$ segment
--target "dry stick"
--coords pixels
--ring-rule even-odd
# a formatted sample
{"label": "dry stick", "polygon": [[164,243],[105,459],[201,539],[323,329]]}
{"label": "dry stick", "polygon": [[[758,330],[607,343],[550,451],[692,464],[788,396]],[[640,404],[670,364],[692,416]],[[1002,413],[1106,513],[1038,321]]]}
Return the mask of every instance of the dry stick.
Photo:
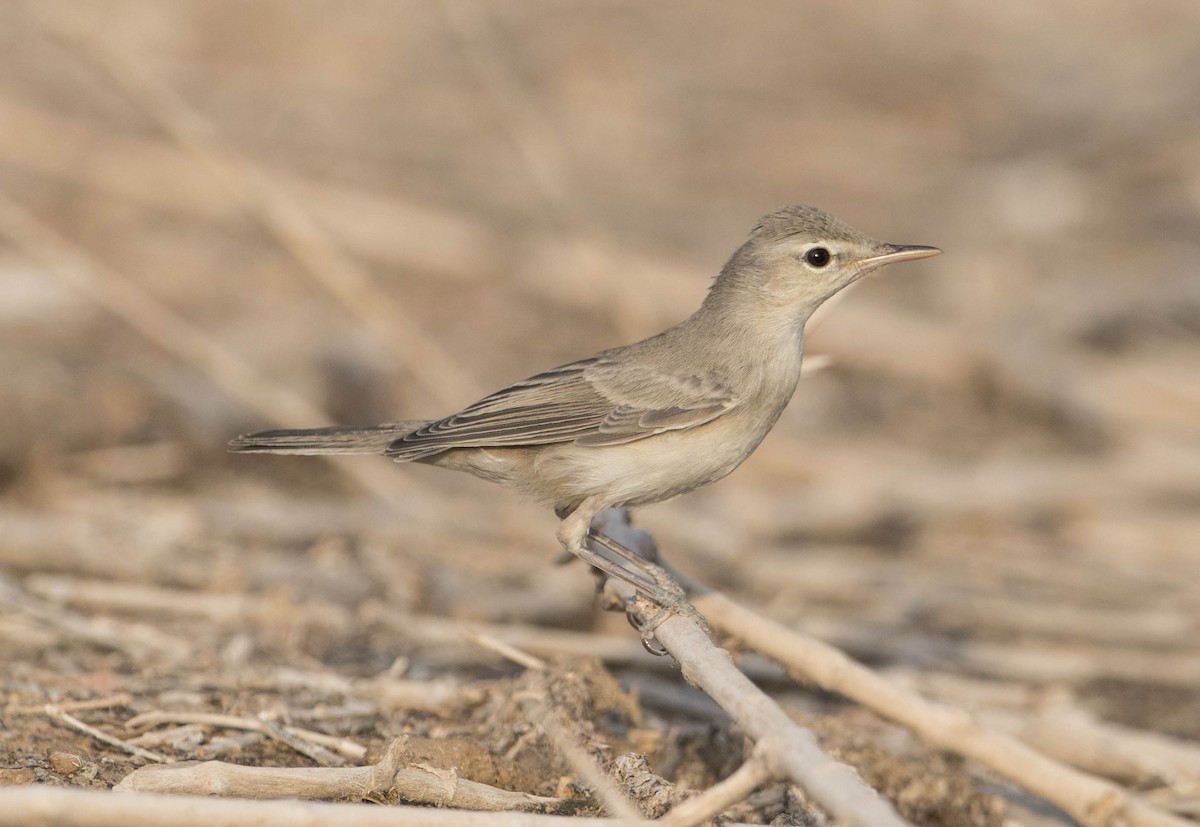
{"label": "dry stick", "polygon": [[[367,753],[366,748],[350,740],[291,726],[282,726],[258,719],[211,713],[153,711],[138,715],[126,722],[125,726],[130,729],[139,729],[165,723],[178,724],[195,724],[256,732],[272,737],[327,766],[336,766],[340,764],[331,761],[326,749],[332,749],[340,755],[353,760],[361,760]],[[320,758],[310,753],[313,745],[319,746],[324,753]]]}
{"label": "dry stick", "polygon": [[655,823],[661,827],[691,827],[710,821],[727,809],[744,800],[760,787],[772,780],[772,773],[768,764],[756,751],[750,759],[725,779],[701,793],[674,806],[669,812]]}
{"label": "dry stick", "polygon": [[547,662],[498,638],[482,632],[473,626],[464,626],[461,631],[467,638],[482,647],[497,653],[502,657],[528,670],[542,671],[546,669]]}
{"label": "dry stick", "polygon": [[262,724],[262,731],[273,739],[288,746],[297,752],[311,759],[322,767],[343,767],[347,761],[342,757],[321,746],[306,739],[290,729],[265,720]]}
{"label": "dry stick", "polygon": [[[574,770],[593,791],[605,808],[616,817],[629,822],[641,822],[643,818],[639,810],[609,779],[577,743],[574,735],[558,713],[546,703],[545,692],[526,692],[518,701],[526,714],[546,735]],[[491,650],[535,673],[544,673],[547,667],[544,661],[470,628],[464,628],[463,633],[478,645]]]}
{"label": "dry stick", "polygon": [[1061,689],[1046,691],[1022,685],[1003,685],[958,675],[917,674],[906,670],[903,674],[889,673],[889,680],[935,701],[944,700],[977,709],[980,721],[984,726],[1017,736],[1031,746],[1076,768],[1144,789],[1163,784],[1182,789],[1200,782],[1200,744],[1100,720],[1079,705],[1071,692]]}
{"label": "dry stick", "polygon": [[166,763],[170,761],[168,757],[125,742],[83,722],[66,712],[51,704],[45,706],[45,711],[48,716],[84,733],[104,743],[130,754],[158,763]]}
{"label": "dry stick", "polygon": [[[779,706],[734,665],[727,652],[714,644],[697,613],[686,606],[684,611],[675,610],[653,627],[653,636],[679,664],[686,679],[710,696],[756,744],[756,753],[774,776],[797,784],[840,824],[855,827],[898,827],[905,824],[887,801],[863,783],[854,770],[824,753],[812,733],[796,724]],[[598,517],[593,530],[628,549],[638,549],[647,557],[654,552],[652,537],[629,525],[627,511],[611,508]],[[663,608],[638,595],[636,605],[641,617],[656,620],[664,613]],[[605,587],[618,595],[625,606],[635,596],[631,586],[609,578]]]}
{"label": "dry stick", "polygon": [[[119,693],[109,696],[86,700],[59,702],[52,704],[55,709],[66,712],[87,711],[117,707],[129,706],[132,702],[132,696],[127,693]],[[46,703],[26,705],[10,705],[2,708],[2,713],[8,715],[45,714],[47,707]]]}
{"label": "dry stick", "polygon": [[[603,635],[563,629],[554,629],[522,624],[493,624],[473,624],[474,628],[490,637],[523,650],[549,655],[572,657],[592,657],[607,663],[632,664],[645,668],[665,668],[662,658],[652,658],[637,641],[627,636]],[[447,646],[462,640],[462,622],[429,615],[417,615],[385,607],[371,618],[385,625],[401,635],[409,635],[423,643]]]}
{"label": "dry stick", "polygon": [[340,827],[351,823],[357,827],[621,827],[618,820],[510,812],[475,812],[417,807],[382,807],[302,801],[255,801],[158,794],[123,793],[38,786],[0,788],[0,827],[127,827],[132,824],[153,827]]}
{"label": "dry stick", "polygon": [[[779,662],[798,677],[857,702],[890,719],[907,726],[931,744],[972,758],[1067,812],[1085,827],[1187,827],[1190,823],[1149,804],[1110,782],[1078,771],[1049,758],[1012,737],[984,729],[965,711],[940,706],[896,687],[836,649],[747,610],[715,591],[696,595],[693,601],[715,627]],[[656,634],[663,641],[663,626]]]}
{"label": "dry stick", "polygon": [[523,694],[518,700],[525,714],[543,731],[559,753],[592,791],[608,813],[626,822],[641,824],[644,820],[641,813],[610,780],[592,758],[577,742],[578,734],[567,722],[558,710],[553,709],[546,701],[544,692]]}
{"label": "dry stick", "polygon": [[214,795],[230,798],[255,799],[298,798],[308,800],[337,799],[382,800],[394,793],[403,801],[433,806],[486,811],[565,812],[577,809],[578,801],[508,791],[460,778],[453,772],[419,767],[402,769],[403,739],[396,739],[377,764],[351,768],[279,768],[251,767],[213,761],[158,767],[148,773],[144,767],[127,775],[114,789],[123,792],[147,792],[173,794]]}
{"label": "dry stick", "polygon": [[1077,767],[1144,787],[1165,784],[1179,788],[1196,787],[1200,782],[1200,746],[1153,732],[1148,732],[1101,721],[1065,697],[1044,703],[1036,714],[1016,724],[1022,740],[1043,751]]}
{"label": "dry stick", "polygon": [[[297,394],[264,375],[133,282],[92,262],[86,254],[5,196],[0,193],[0,234],[7,235],[18,248],[56,273],[64,281],[99,304],[164,351],[201,371],[213,384],[266,419],[282,426],[302,422],[320,423],[332,421],[328,415]],[[372,463],[338,462],[334,465],[388,505],[398,505],[405,482],[402,475],[379,473],[388,469]]]}
{"label": "dry stick", "polygon": [[[780,707],[738,670],[725,651],[716,647],[697,621],[683,614],[672,614],[654,629],[654,636],[679,663],[686,678],[713,698],[762,750],[762,758],[775,776],[787,779],[797,784],[841,824],[863,827],[891,827],[905,824],[887,802],[862,782],[850,767],[834,760],[822,751],[812,733],[795,724]],[[643,598],[638,598],[639,609],[645,617],[651,617],[661,609]]]}
{"label": "dry stick", "polygon": [[205,730],[202,726],[189,724],[151,732],[127,739],[126,743],[144,747],[158,746],[164,744],[176,745],[175,749],[181,749],[178,745],[186,741],[192,741],[197,748],[202,745],[205,738]]}
{"label": "dry stick", "polygon": [[28,5],[35,18],[50,35],[105,72],[138,107],[151,117],[163,131],[197,157],[221,184],[251,212],[319,285],[329,292],[397,354],[405,356],[405,366],[432,399],[450,408],[478,396],[478,383],[399,306],[339,246],[294,199],[221,137],[216,127],[167,86],[124,55],[104,43],[93,30]]}

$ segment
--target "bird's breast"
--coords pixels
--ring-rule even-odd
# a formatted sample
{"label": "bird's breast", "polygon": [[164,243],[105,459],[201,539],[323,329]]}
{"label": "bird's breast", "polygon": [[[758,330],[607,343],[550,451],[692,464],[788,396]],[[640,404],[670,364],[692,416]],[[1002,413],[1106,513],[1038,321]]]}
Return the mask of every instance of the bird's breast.
{"label": "bird's breast", "polygon": [[781,392],[776,397],[740,407],[707,424],[686,430],[669,431],[628,443],[599,447],[586,447],[568,443],[545,447],[536,459],[536,485],[552,496],[536,493],[560,506],[567,506],[586,497],[599,494],[612,505],[632,507],[666,500],[723,478],[748,457],[771,429],[787,402],[787,397]]}

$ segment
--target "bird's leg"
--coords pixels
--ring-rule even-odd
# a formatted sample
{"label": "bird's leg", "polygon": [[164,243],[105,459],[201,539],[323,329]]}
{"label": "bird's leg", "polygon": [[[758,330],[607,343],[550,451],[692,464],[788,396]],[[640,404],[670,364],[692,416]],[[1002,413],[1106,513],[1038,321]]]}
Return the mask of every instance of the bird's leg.
{"label": "bird's leg", "polygon": [[[685,591],[665,569],[633,551],[592,525],[597,516],[607,505],[596,498],[588,498],[573,511],[563,517],[558,532],[558,538],[564,549],[606,574],[629,585],[638,593],[658,605],[660,609],[648,617],[638,615],[636,598],[628,600],[625,605],[626,612],[634,626],[639,630],[645,647],[653,654],[666,654],[662,649],[651,647],[655,628],[672,614],[677,612],[695,616],[704,628],[708,628],[703,619],[687,601]],[[615,555],[620,560],[614,560],[591,547],[591,542]]]}
{"label": "bird's leg", "polygon": [[638,615],[636,599],[626,605],[626,613],[632,625],[639,630],[645,647],[651,654],[660,655],[666,654],[665,650],[650,646],[654,639],[654,630],[673,613],[681,613],[693,618],[705,631],[709,628],[706,619],[687,601],[687,591],[667,569],[651,561],[594,526],[589,536],[591,540],[636,566],[640,570],[653,576],[661,596],[645,595],[660,605],[659,609],[647,617]]}
{"label": "bird's leg", "polygon": [[653,599],[652,593],[656,586],[654,578],[646,572],[624,566],[620,563],[598,553],[587,545],[591,522],[595,515],[605,507],[597,497],[589,497],[572,511],[563,516],[557,534],[558,539],[564,550],[604,573],[625,583]]}

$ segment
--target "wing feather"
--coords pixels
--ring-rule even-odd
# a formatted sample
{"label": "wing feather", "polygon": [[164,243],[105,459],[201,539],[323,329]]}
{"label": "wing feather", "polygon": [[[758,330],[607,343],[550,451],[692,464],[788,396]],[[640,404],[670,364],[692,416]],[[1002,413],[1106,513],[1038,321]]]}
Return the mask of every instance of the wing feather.
{"label": "wing feather", "polygon": [[579,445],[596,447],[626,443],[667,431],[688,429],[716,419],[739,403],[724,384],[710,377],[675,377],[654,368],[633,366],[597,357],[555,368],[502,389],[452,415],[405,434],[390,444],[385,454],[401,461],[420,459],[454,448],[531,446],[573,441]]}

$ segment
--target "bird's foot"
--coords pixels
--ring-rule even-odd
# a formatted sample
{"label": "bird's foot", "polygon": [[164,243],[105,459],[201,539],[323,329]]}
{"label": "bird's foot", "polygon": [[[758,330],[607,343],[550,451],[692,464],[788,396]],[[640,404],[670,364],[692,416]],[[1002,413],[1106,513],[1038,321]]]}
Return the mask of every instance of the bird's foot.
{"label": "bird's foot", "polygon": [[[639,631],[644,646],[651,654],[662,655],[667,653],[656,640],[654,632],[666,620],[673,615],[680,614],[693,620],[707,632],[709,628],[706,619],[689,603],[687,592],[665,568],[644,558],[610,537],[597,531],[592,531],[588,539],[620,558],[623,564],[619,566],[621,572],[636,572],[636,582],[619,574],[612,575],[632,586],[638,594],[627,599],[622,606],[631,624]],[[647,615],[638,600],[639,596],[655,604],[657,609]],[[652,587],[647,584],[647,580],[652,581]]]}

